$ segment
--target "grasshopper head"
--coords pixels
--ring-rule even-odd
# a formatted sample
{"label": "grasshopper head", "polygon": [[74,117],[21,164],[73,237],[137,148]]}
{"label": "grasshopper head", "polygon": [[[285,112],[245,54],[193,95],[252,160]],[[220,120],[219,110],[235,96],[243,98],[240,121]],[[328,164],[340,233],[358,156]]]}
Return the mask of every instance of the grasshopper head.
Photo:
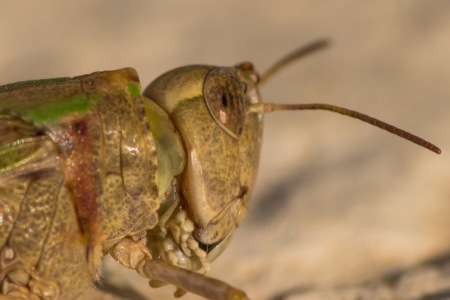
{"label": "grasshopper head", "polygon": [[202,245],[215,245],[230,235],[246,214],[246,209],[255,177],[258,163],[262,131],[262,115],[249,112],[250,105],[261,102],[256,86],[258,76],[249,63],[230,68],[199,65],[183,67],[168,72],[158,78],[147,87],[144,94],[167,112],[181,136],[187,156],[187,164],[181,176],[181,189],[185,207],[195,224],[194,238]]}

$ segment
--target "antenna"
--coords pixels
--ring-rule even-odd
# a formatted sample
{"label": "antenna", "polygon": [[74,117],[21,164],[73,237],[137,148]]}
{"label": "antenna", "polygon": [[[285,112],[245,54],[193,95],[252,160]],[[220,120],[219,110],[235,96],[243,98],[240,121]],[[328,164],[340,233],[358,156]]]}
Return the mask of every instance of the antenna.
{"label": "antenna", "polygon": [[[250,105],[250,111],[259,114],[282,110],[325,110],[334,112],[351,117],[355,118],[387,131],[414,143],[438,154],[442,153],[439,147],[417,136],[396,127],[387,123],[359,112],[345,108],[333,105],[316,103],[310,104],[285,104],[263,103],[256,103]],[[299,59],[323,49],[331,45],[328,39],[319,39],[289,54],[270,67],[261,77],[258,83],[258,87],[262,86],[271,77],[284,67]]]}
{"label": "antenna", "polygon": [[345,108],[333,105],[316,103],[310,104],[285,104],[263,103],[251,104],[250,111],[257,113],[266,113],[274,111],[287,110],[325,110],[334,112],[354,118],[370,124],[414,143],[438,154],[442,153],[441,152],[440,148],[429,142],[419,137],[380,120],[359,112]]}

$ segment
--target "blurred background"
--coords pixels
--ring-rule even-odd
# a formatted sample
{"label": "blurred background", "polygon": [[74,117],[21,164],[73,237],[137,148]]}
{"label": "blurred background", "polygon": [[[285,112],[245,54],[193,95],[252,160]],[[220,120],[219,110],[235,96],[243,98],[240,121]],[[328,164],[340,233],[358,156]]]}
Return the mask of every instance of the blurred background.
{"label": "blurred background", "polygon": [[[332,40],[332,47],[293,65],[272,79],[261,91],[265,100],[280,103],[321,102],[343,106],[377,117],[436,143],[444,151],[440,156],[358,121],[327,112],[278,112],[266,116],[264,142],[258,181],[247,219],[236,233],[230,247],[216,262],[210,275],[245,290],[252,299],[300,299],[302,288],[322,288],[375,280],[389,273],[412,267],[428,259],[450,252],[450,192],[449,177],[450,121],[447,115],[450,108],[450,2],[445,0],[315,1],[207,1],[98,0],[58,1],[32,1],[16,0],[2,3],[0,14],[0,84],[23,80],[78,75],[130,66],[138,70],[143,87],[156,77],[171,68],[194,63],[228,65],[251,60],[261,72],[287,53],[313,40],[325,37]],[[104,288],[116,287],[122,299],[172,299],[173,287],[151,290],[145,280],[109,259],[105,263]],[[108,299],[102,291],[92,291],[81,299]],[[182,299],[201,299],[192,294]]]}

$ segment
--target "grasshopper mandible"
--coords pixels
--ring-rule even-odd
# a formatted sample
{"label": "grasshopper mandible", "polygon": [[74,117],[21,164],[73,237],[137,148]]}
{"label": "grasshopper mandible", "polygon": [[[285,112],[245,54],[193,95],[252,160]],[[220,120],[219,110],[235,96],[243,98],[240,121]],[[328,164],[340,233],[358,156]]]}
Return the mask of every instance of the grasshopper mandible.
{"label": "grasshopper mandible", "polygon": [[248,299],[245,293],[222,282],[204,275],[210,268],[210,264],[227,246],[235,229],[245,216],[256,175],[262,136],[262,115],[273,110],[292,109],[326,109],[357,118],[403,137],[438,153],[440,149],[419,138],[378,120],[351,110],[324,104],[279,105],[262,102],[258,89],[269,76],[291,61],[323,47],[328,43],[322,39],[299,50],[282,60],[260,78],[249,62],[230,67],[195,65],[178,68],[164,74],[151,83],[142,94],[136,71],[130,68],[96,73],[77,77],[21,82],[0,87],[0,260],[1,299],[74,299],[99,279],[102,257],[109,253],[119,262],[148,278],[153,287],[169,284],[177,286],[176,297],[188,291],[210,299]]}

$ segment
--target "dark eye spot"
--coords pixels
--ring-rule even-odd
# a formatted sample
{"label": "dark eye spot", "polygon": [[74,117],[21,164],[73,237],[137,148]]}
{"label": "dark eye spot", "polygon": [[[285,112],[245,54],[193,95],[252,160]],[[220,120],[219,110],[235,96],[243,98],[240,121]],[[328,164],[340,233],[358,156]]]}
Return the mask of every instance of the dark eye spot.
{"label": "dark eye spot", "polygon": [[222,106],[226,108],[228,105],[228,98],[226,94],[223,94],[221,99],[222,105]]}

